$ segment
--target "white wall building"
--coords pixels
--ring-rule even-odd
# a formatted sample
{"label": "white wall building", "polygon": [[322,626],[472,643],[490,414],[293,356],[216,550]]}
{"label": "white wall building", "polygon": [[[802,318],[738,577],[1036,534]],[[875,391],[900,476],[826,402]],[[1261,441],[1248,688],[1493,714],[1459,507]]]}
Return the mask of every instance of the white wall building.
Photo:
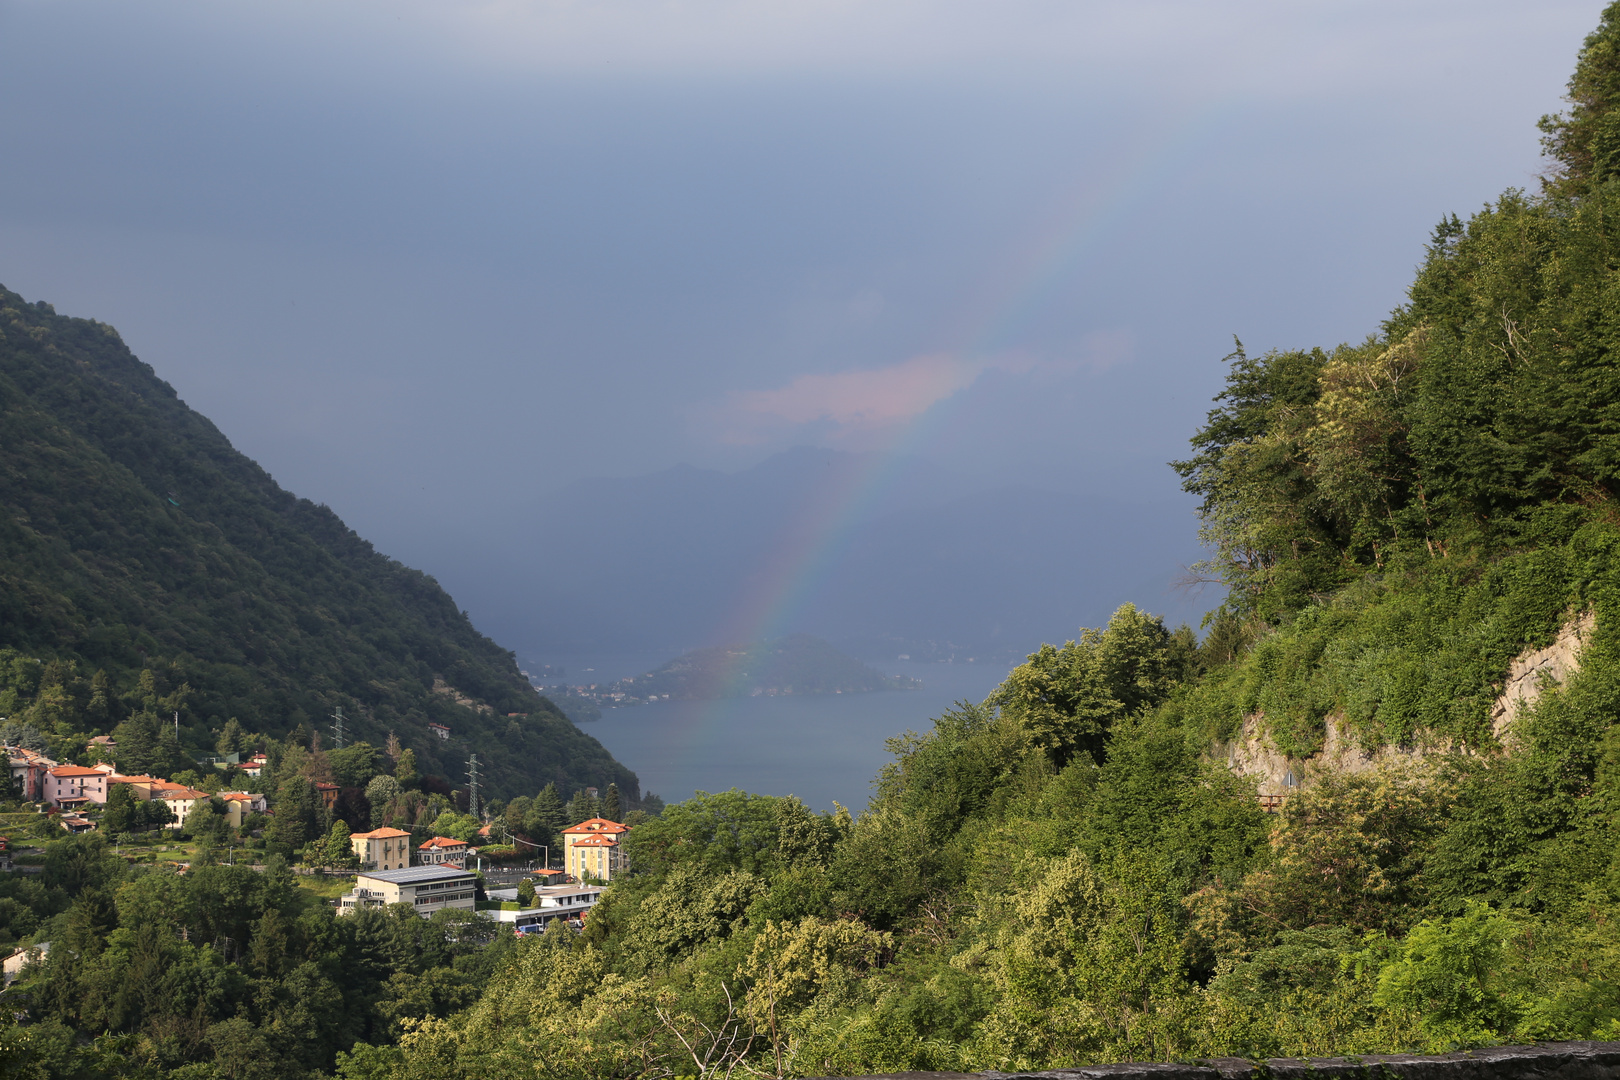
{"label": "white wall building", "polygon": [[357,875],[355,888],[339,899],[339,914],[350,914],[362,907],[383,907],[397,903],[412,904],[418,915],[425,918],[440,910],[451,908],[475,910],[475,875],[455,866],[418,866],[399,869],[368,871]]}

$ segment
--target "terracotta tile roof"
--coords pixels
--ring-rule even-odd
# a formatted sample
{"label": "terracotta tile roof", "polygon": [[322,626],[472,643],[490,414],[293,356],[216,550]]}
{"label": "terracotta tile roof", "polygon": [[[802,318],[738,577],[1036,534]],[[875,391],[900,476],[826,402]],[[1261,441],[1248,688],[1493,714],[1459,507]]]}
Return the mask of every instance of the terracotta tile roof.
{"label": "terracotta tile roof", "polygon": [[400,837],[407,837],[412,835],[407,831],[391,828],[381,828],[368,832],[351,834],[351,839],[388,839]]}
{"label": "terracotta tile roof", "polygon": [[221,793],[218,797],[224,800],[233,801],[251,801],[265,797],[261,794],[238,792],[228,792],[226,793]]}
{"label": "terracotta tile roof", "polygon": [[606,833],[615,834],[629,831],[628,826],[602,818],[596,817],[564,830],[564,835],[585,833],[589,834]]}
{"label": "terracotta tile roof", "polygon": [[48,775],[55,777],[65,778],[99,776],[104,776],[108,774],[103,770],[77,766],[66,765],[53,768],[48,771]]}
{"label": "terracotta tile roof", "polygon": [[618,846],[618,840],[610,836],[597,834],[589,836],[575,842],[572,846],[576,848],[587,847],[605,847],[610,848]]}
{"label": "terracotta tile roof", "polygon": [[173,785],[164,791],[160,798],[167,800],[174,799],[188,800],[205,799],[210,797],[208,793],[178,785]]}
{"label": "terracotta tile roof", "polygon": [[428,841],[419,845],[419,849],[434,849],[456,847],[466,847],[468,842],[446,837],[436,836]]}

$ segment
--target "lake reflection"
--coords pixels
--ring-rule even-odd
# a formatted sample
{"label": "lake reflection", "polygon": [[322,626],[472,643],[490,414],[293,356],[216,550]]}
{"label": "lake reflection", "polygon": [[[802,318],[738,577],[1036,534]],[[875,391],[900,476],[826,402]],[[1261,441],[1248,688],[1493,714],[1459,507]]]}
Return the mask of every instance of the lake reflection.
{"label": "lake reflection", "polygon": [[794,697],[757,697],[708,702],[666,702],[604,711],[600,721],[579,725],[639,776],[643,791],[655,792],[670,803],[689,798],[695,790],[718,791],[736,787],[759,794],[796,795],[816,810],[831,810],[834,799],[857,813],[866,805],[877,771],[890,759],[883,742],[907,730],[927,731],[932,719],[960,700],[980,701],[1006,676],[1005,666],[987,664],[925,664],[892,662],[880,665],[884,673],[909,675],[925,682],[921,691]]}

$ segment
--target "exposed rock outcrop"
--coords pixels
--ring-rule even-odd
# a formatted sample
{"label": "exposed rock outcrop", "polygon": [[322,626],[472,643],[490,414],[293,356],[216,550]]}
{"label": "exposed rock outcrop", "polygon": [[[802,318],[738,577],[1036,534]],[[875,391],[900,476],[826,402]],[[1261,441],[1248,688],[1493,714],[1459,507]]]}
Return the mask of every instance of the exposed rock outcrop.
{"label": "exposed rock outcrop", "polygon": [[1323,747],[1317,754],[1302,758],[1292,758],[1279,751],[1264,730],[1263,717],[1257,714],[1245,718],[1242,735],[1226,746],[1226,761],[1229,769],[1239,776],[1252,776],[1258,779],[1257,794],[1266,797],[1286,796],[1324,773],[1361,773],[1375,770],[1389,764],[1415,761],[1430,753],[1451,748],[1422,742],[1410,747],[1384,746],[1370,751],[1361,747],[1351,734],[1342,715],[1336,713],[1326,718]]}
{"label": "exposed rock outcrop", "polygon": [[[1263,717],[1257,714],[1245,717],[1241,734],[1224,748],[1226,764],[1237,775],[1257,778],[1257,793],[1265,799],[1284,797],[1325,773],[1359,773],[1402,762],[1414,762],[1430,754],[1454,752],[1460,748],[1450,743],[1421,737],[1410,747],[1383,746],[1373,750],[1362,749],[1342,715],[1337,713],[1326,717],[1322,750],[1306,758],[1292,758],[1279,751],[1266,733]],[[1595,615],[1586,613],[1566,621],[1552,645],[1523,652],[1511,662],[1491,711],[1492,734],[1505,747],[1511,746],[1513,725],[1524,710],[1532,706],[1548,688],[1564,685],[1580,668],[1580,654],[1595,627]]]}
{"label": "exposed rock outcrop", "polygon": [[1493,705],[1491,716],[1493,735],[1506,746],[1510,742],[1513,724],[1524,709],[1534,704],[1547,686],[1563,686],[1580,667],[1580,654],[1595,627],[1595,614],[1587,613],[1565,623],[1553,644],[1541,649],[1524,652],[1510,664],[1502,691]]}

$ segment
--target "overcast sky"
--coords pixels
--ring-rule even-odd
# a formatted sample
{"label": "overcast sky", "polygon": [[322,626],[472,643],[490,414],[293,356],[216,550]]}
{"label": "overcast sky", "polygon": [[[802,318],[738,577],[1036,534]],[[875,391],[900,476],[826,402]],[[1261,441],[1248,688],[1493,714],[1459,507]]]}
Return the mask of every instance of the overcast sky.
{"label": "overcast sky", "polygon": [[446,577],[444,534],[583,476],[645,473],[681,462],[738,470],[794,444],[907,450],[973,474],[1135,499],[1173,498],[1178,481],[1168,469],[1217,388],[1234,333],[1252,350],[1361,340],[1398,303],[1435,221],[1534,182],[1540,164],[1535,118],[1557,108],[1582,37],[1597,23],[1598,1],[1191,2],[996,0],[473,2],[104,2],[0,0],[0,283],[66,312],[114,323],[137,353],[292,491],[329,504],[382,549]]}

